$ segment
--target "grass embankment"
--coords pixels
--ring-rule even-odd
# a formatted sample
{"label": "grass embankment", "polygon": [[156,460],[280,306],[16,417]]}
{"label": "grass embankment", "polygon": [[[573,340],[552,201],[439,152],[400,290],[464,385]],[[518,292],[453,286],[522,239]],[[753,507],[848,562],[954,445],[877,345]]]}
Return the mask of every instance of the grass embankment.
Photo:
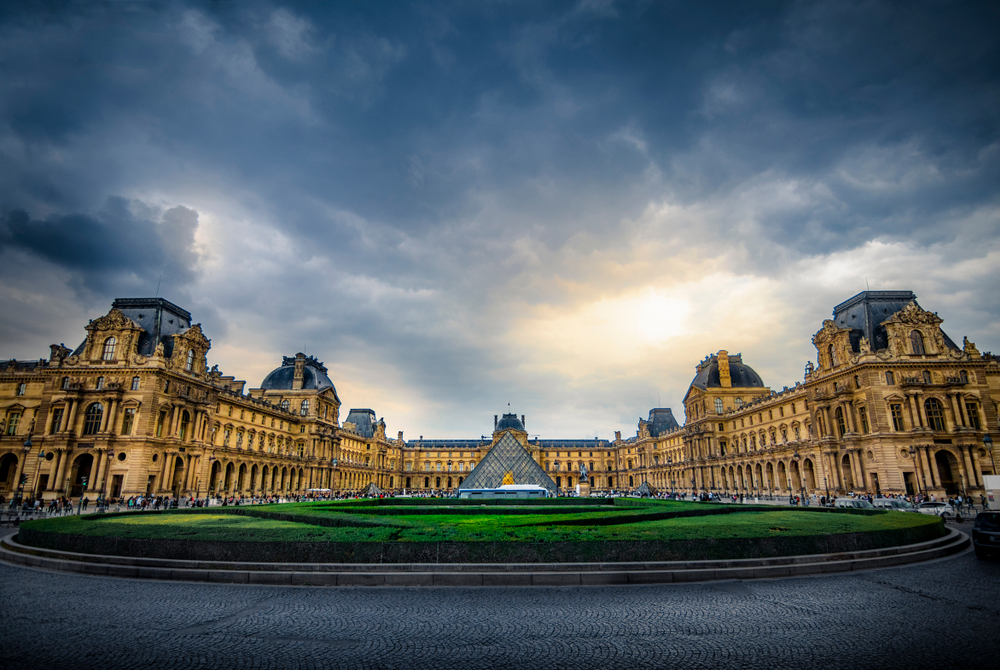
{"label": "grass embankment", "polygon": [[86,552],[213,560],[355,562],[469,562],[628,561],[724,559],[861,550],[938,538],[945,531],[938,518],[915,514],[782,507],[711,505],[684,502],[619,500],[614,504],[581,505],[575,500],[556,505],[516,504],[467,506],[450,501],[405,501],[409,504],[363,501],[217,508],[167,512],[55,518],[23,524],[20,541],[37,546]]}

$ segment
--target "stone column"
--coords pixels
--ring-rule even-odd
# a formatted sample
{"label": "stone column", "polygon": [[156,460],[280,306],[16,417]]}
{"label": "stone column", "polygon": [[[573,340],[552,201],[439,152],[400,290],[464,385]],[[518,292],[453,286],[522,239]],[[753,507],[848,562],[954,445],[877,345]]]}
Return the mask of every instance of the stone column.
{"label": "stone column", "polygon": [[103,449],[98,451],[96,453],[91,471],[90,481],[88,484],[88,489],[97,493],[99,493],[102,479],[101,476],[101,472],[104,461],[105,453]]}
{"label": "stone column", "polygon": [[978,458],[975,454],[976,447],[972,445],[967,446],[968,456],[971,462],[973,475],[976,477],[976,486],[983,486],[984,482],[983,477]]}
{"label": "stone column", "polygon": [[960,403],[956,394],[949,394],[951,412],[954,418],[952,431],[956,431],[958,427],[962,427],[966,426],[962,412],[960,408]]}
{"label": "stone column", "polygon": [[939,486],[938,481],[936,467],[934,460],[930,458],[930,447],[924,446],[924,458],[926,466],[926,470],[931,487],[936,488]]}
{"label": "stone column", "polygon": [[163,454],[159,483],[158,489],[161,491],[166,490],[166,479],[168,468],[168,464],[171,459],[169,453],[165,451]]}
{"label": "stone column", "polygon": [[923,400],[924,400],[922,396],[917,396],[915,399],[920,416],[921,421],[921,425],[927,428],[931,427],[930,426],[926,414]]}
{"label": "stone column", "polygon": [[60,491],[64,491],[64,478],[65,480],[67,466],[70,459],[70,452],[68,449],[61,453],[60,463],[57,469],[56,478],[57,483],[53,490]]}
{"label": "stone column", "polygon": [[958,448],[961,455],[960,461],[965,471],[966,481],[966,486],[970,488],[978,486],[978,482],[976,476],[973,466],[972,459],[967,449],[960,446]]}
{"label": "stone column", "polygon": [[116,400],[111,404],[113,405],[112,410],[110,416],[108,427],[108,432],[111,432],[113,435],[116,431],[117,419],[121,406],[121,400]]}
{"label": "stone column", "polygon": [[66,430],[71,432],[75,435],[77,434],[76,429],[76,417],[78,412],[79,400],[71,400],[72,405],[67,420],[67,425]]}

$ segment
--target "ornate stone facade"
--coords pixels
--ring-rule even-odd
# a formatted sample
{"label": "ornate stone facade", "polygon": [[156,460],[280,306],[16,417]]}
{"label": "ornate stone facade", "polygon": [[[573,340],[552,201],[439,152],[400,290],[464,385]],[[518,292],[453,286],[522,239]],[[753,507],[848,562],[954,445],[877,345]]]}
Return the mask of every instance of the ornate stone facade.
{"label": "ornate stone facade", "polygon": [[871,492],[946,494],[980,491],[983,474],[994,473],[997,456],[982,445],[987,432],[997,439],[997,406],[1000,401],[1000,357],[981,353],[967,339],[960,348],[941,330],[942,318],[921,308],[910,292],[864,292],[837,306],[813,338],[819,364],[808,363],[803,382],[772,392],[738,354],[721,351],[702,360],[684,400],[686,424],[679,427],[668,408],[653,409],[629,439],[556,440],[529,438],[523,414],[496,416],[493,435],[471,440],[388,439],[385,423],[370,409],[352,409],[341,424],[340,400],[323,364],[304,354],[288,357],[255,389],[206,365],[211,343],[186,311],[162,299],[117,299],[110,312],[86,325],[87,339],[75,350],[52,344],[49,360],[0,362],[0,495],[12,497],[23,479],[26,495],[79,495],[85,481],[89,495],[236,495],[301,494],[313,489],[359,491],[372,481],[384,490],[443,491],[456,489],[495,443],[509,431],[564,492],[578,484],[582,465],[593,490],[632,490],[645,483],[657,489],[755,494]]}

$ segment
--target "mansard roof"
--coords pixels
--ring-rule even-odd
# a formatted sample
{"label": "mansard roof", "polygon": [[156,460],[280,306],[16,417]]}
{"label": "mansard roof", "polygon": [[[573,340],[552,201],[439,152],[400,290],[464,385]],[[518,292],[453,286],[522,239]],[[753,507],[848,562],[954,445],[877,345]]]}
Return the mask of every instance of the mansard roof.
{"label": "mansard roof", "polygon": [[[888,349],[888,340],[886,330],[881,324],[903,309],[911,302],[916,303],[916,295],[910,291],[864,291],[833,307],[833,320],[838,327],[851,329],[849,337],[853,351],[860,352],[860,337],[866,337],[873,351]],[[946,345],[954,350],[960,348],[942,331]]]}

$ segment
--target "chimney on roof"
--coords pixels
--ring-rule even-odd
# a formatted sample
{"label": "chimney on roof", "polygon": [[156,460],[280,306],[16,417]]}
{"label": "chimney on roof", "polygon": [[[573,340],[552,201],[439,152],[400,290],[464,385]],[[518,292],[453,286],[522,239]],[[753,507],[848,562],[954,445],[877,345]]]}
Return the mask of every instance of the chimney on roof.
{"label": "chimney on roof", "polygon": [[303,388],[304,370],[306,357],[305,354],[300,352],[296,354],[295,360],[294,377],[293,376],[292,390],[300,390]]}
{"label": "chimney on roof", "polygon": [[498,415],[494,415],[494,427],[496,431],[498,424]]}
{"label": "chimney on roof", "polygon": [[524,427],[525,423],[525,415],[521,415],[521,419],[522,427]]}

